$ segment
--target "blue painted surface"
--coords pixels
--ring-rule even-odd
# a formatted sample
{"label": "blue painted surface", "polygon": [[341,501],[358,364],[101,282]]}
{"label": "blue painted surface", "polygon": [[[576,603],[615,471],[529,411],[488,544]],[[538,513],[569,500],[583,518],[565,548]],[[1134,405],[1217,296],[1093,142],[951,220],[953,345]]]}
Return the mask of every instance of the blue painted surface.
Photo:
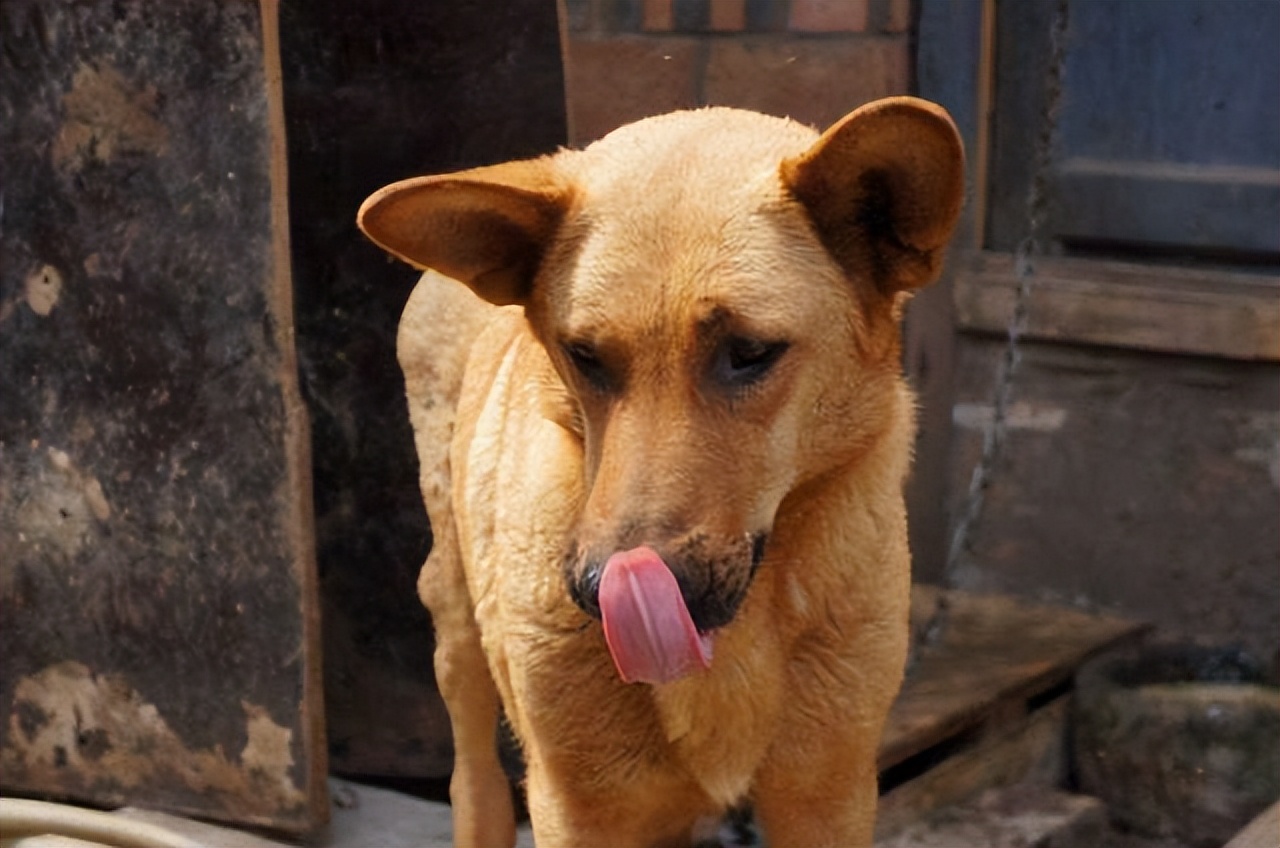
{"label": "blue painted surface", "polygon": [[1071,157],[1280,168],[1280,3],[1275,0],[1072,0],[1058,141],[1062,155]]}
{"label": "blue painted surface", "polygon": [[1218,253],[1234,251],[1252,255],[1280,254],[1280,3],[1275,0],[1071,0],[1060,114],[1055,142],[1052,226],[1057,237],[1081,243],[1152,245]]}
{"label": "blue painted surface", "polygon": [[[1142,257],[1148,253],[1264,265],[1280,262],[1280,0],[1004,0],[995,4],[994,99],[988,167],[985,248],[1010,252],[1027,235],[1027,200],[1038,156],[1036,148],[1050,99],[1051,26],[1061,1],[1068,21],[1056,122],[1047,174],[1048,218],[1044,234],[1061,249],[1082,255]],[[978,37],[970,30],[983,5],[977,0],[921,0],[919,76],[922,94],[938,94],[955,103],[977,102],[975,69],[980,65]],[[963,118],[977,117],[961,106]]]}

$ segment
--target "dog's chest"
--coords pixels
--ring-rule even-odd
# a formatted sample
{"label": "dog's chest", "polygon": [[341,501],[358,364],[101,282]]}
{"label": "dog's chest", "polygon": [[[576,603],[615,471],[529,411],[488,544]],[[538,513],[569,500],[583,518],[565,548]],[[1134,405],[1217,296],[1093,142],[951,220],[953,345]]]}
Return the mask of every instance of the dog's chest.
{"label": "dog's chest", "polygon": [[677,757],[693,777],[714,800],[723,805],[735,804],[748,794],[755,773],[774,737],[780,710],[778,686],[772,685],[770,669],[758,668],[758,664],[767,664],[773,652],[768,649],[744,655],[733,650],[737,645],[717,645],[718,655],[709,673],[688,678],[653,690],[653,698],[662,728]]}

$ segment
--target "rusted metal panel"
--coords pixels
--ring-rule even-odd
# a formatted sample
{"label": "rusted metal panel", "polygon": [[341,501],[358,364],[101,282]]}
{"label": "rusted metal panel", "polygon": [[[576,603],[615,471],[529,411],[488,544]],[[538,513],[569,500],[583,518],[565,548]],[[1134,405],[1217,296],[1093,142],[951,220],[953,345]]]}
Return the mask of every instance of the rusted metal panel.
{"label": "rusted metal panel", "polygon": [[313,424],[319,568],[323,603],[327,714],[333,768],[342,773],[442,777],[451,769],[452,751],[448,722],[433,679],[431,621],[416,595],[416,579],[430,545],[430,530],[417,485],[418,467],[394,345],[400,313],[418,274],[406,265],[390,262],[354,225],[355,210],[368,194],[396,179],[549,153],[566,140],[564,91],[555,0],[455,0],[426,3],[398,0],[288,0],[281,10],[299,354]]}
{"label": "rusted metal panel", "polygon": [[131,803],[301,832],[319,824],[326,812],[306,427],[296,380],[283,199],[278,89],[274,89],[271,3],[150,0],[64,4],[6,0],[0,26],[0,139],[4,167],[0,291],[0,781],[5,791],[78,799],[105,805]]}

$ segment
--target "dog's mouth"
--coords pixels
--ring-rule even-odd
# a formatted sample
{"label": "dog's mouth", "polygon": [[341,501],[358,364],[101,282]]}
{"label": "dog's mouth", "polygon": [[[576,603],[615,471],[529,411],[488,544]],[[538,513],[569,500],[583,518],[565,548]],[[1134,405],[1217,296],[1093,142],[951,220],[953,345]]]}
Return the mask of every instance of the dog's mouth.
{"label": "dog's mouth", "polygon": [[[620,677],[627,682],[666,683],[709,668],[712,657],[715,630],[731,621],[744,597],[751,578],[763,555],[764,541],[762,536],[750,542],[751,569],[734,581],[708,579],[708,584],[696,592],[678,577],[658,553],[646,545],[613,554],[600,566],[585,565],[570,572],[569,587],[574,601],[588,613],[601,619],[608,648]],[[740,575],[745,570],[726,569]]]}

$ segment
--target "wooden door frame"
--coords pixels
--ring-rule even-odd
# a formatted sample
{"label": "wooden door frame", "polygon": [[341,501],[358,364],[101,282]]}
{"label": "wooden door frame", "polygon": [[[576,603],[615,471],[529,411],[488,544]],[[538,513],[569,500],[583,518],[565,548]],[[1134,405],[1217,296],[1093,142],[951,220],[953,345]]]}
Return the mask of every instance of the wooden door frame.
{"label": "wooden door frame", "polygon": [[917,90],[920,96],[940,104],[949,110],[965,143],[967,200],[942,279],[916,296],[907,313],[904,343],[905,369],[917,392],[919,429],[914,467],[906,492],[910,519],[914,577],[918,582],[939,583],[944,578],[950,517],[946,502],[954,386],[953,373],[957,332],[954,295],[957,271],[982,245],[985,214],[988,131],[992,84],[994,0],[920,0],[916,45]]}

